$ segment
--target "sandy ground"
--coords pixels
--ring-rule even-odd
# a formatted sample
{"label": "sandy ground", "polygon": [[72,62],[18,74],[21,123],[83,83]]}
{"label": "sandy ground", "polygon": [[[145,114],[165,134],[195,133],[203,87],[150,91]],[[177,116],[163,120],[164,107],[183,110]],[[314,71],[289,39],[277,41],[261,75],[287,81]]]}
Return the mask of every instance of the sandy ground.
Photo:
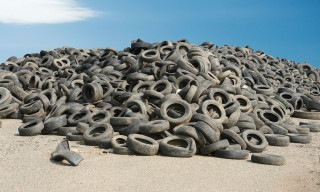
{"label": "sandy ground", "polygon": [[191,158],[178,158],[158,156],[147,157],[143,156],[129,156],[104,153],[102,149],[88,146],[75,142],[70,142],[71,149],[80,153],[85,158],[76,168],[63,163],[57,163],[49,161],[51,152],[55,150],[56,146],[63,138],[62,136],[46,135],[41,135],[33,137],[19,137],[17,128],[21,124],[19,120],[2,120],[3,125],[0,129],[0,191],[122,191],[251,191],[320,191],[320,133],[311,133],[314,141],[310,144],[295,144],[291,143],[289,147],[282,148],[269,146],[268,150],[263,152],[285,156],[287,161],[286,166],[275,166],[256,164],[246,160],[231,160],[212,157],[195,156]]}

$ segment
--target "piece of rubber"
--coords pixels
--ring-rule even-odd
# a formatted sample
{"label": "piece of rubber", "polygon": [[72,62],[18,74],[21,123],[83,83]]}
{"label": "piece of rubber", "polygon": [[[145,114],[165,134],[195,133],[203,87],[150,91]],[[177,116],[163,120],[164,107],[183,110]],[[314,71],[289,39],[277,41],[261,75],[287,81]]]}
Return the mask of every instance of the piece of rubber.
{"label": "piece of rubber", "polygon": [[64,159],[68,161],[71,165],[76,166],[83,160],[83,157],[79,154],[75,152],[70,150],[69,144],[67,140],[65,140],[58,144],[58,145],[56,149],[51,155],[51,160],[60,161],[64,160]]}

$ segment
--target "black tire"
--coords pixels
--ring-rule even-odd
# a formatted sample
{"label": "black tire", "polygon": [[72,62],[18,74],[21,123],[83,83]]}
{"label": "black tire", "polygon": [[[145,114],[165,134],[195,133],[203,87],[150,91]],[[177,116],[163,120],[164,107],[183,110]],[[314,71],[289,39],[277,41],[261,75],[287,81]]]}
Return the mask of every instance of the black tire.
{"label": "black tire", "polygon": [[11,104],[4,106],[0,107],[0,118],[3,117],[4,117],[15,112],[18,108],[19,106],[19,104],[15,103],[11,103]]}
{"label": "black tire", "polygon": [[68,119],[68,124],[71,125],[76,125],[80,122],[82,122],[87,123],[90,119],[92,117],[91,112],[87,109],[83,109],[81,110],[76,112],[70,115]]}
{"label": "black tire", "polygon": [[34,136],[40,134],[42,129],[44,128],[44,125],[42,121],[37,119],[23,124],[18,128],[19,134],[19,135],[24,136]]}
{"label": "black tire", "polygon": [[[225,123],[225,122],[227,119],[225,111],[222,105],[218,102],[214,100],[205,100],[201,105],[200,110],[204,115],[212,118],[221,123]],[[211,109],[213,114],[210,113],[208,109]]]}
{"label": "black tire", "polygon": [[37,101],[32,101],[28,103],[21,105],[19,109],[20,109],[20,111],[24,114],[31,114],[36,112],[40,110],[43,106],[42,102],[39,100],[35,100]]}
{"label": "black tire", "polygon": [[166,120],[154,120],[146,123],[141,123],[139,127],[141,133],[144,134],[150,134],[163,132],[169,130],[170,126],[169,122]]}
{"label": "black tire", "polygon": [[273,111],[267,110],[263,110],[265,111],[262,111],[258,114],[260,114],[260,118],[263,122],[267,123],[271,123],[278,124],[281,122],[281,118],[280,115]]}
{"label": "black tire", "polygon": [[270,127],[275,134],[279,134],[284,135],[288,134],[288,130],[279,125],[272,123],[266,123],[266,125]]}
{"label": "black tire", "polygon": [[173,135],[163,139],[160,143],[160,150],[161,154],[165,156],[180,157],[192,157],[196,152],[196,145],[194,140],[190,137],[189,137],[182,135]]}
{"label": "black tire", "polygon": [[206,123],[202,121],[198,121],[194,126],[197,130],[201,132],[206,139],[209,144],[214,143],[218,141],[219,141],[220,137],[220,131],[215,131]]}
{"label": "black tire", "polygon": [[220,149],[215,152],[214,153],[215,156],[222,158],[232,159],[243,160],[248,158],[249,156],[249,151],[247,150],[241,150],[225,149]]}
{"label": "black tire", "polygon": [[[171,124],[176,125],[177,125],[189,122],[192,116],[192,111],[190,106],[187,102],[183,100],[179,100],[175,99],[176,100],[168,100],[161,104],[160,113],[162,117],[170,122]],[[174,106],[174,108],[178,107],[178,111],[179,110],[183,113],[180,117],[176,118],[169,115],[168,112],[171,106]]]}
{"label": "black tire", "polygon": [[61,127],[57,129],[57,134],[63,136],[67,136],[67,134],[72,133],[70,134],[75,134],[79,132],[76,130],[76,127]]}
{"label": "black tire", "polygon": [[110,123],[111,113],[109,111],[103,110],[96,110],[98,111],[93,111],[91,114],[91,118],[89,120],[89,124],[92,125],[100,123]]}
{"label": "black tire", "polygon": [[202,155],[206,155],[214,152],[220,149],[224,149],[228,147],[229,147],[229,143],[227,139],[225,139],[211,144],[209,145],[203,146],[205,147],[200,148],[200,152]]}
{"label": "black tire", "polygon": [[132,155],[135,154],[132,150],[127,147],[127,137],[122,135],[116,135],[118,136],[114,136],[111,140],[111,145],[113,149],[113,153],[118,154],[128,155]]}
{"label": "black tire", "polygon": [[183,135],[188,136],[194,139],[196,143],[197,147],[198,148],[202,147],[206,144],[206,140],[204,136],[200,131],[193,127],[188,125],[189,124],[184,124],[177,126],[174,128],[173,129],[173,134],[176,135]]}
{"label": "black tire", "polygon": [[84,132],[83,137],[84,142],[88,145],[93,145],[98,146],[100,142],[100,140],[108,138],[112,138],[114,132],[112,126],[109,124],[97,124],[92,126]]}
{"label": "black tire", "polygon": [[59,128],[67,125],[67,120],[66,115],[63,115],[59,117],[54,117],[47,119],[44,123],[44,129],[42,129],[41,133],[44,134],[48,134],[55,130]]}
{"label": "black tire", "polygon": [[79,133],[68,133],[66,137],[68,141],[83,141],[83,135],[82,134],[78,132]]}
{"label": "black tire", "polygon": [[271,165],[275,165],[280,166],[285,164],[285,158],[281,156],[269,154],[264,154],[260,153],[262,154],[252,154],[251,159],[252,162],[257,163]]}
{"label": "black tire", "polygon": [[312,140],[312,136],[308,135],[300,134],[287,134],[287,136],[289,136],[291,144],[292,143],[297,143],[306,144],[311,142]]}
{"label": "black tire", "polygon": [[[264,134],[259,131],[255,130],[248,130],[250,129],[243,131],[241,137],[242,135],[242,139],[246,142],[247,146],[247,149],[252,152],[256,153],[260,153],[265,150],[268,145],[268,142],[265,137]],[[252,138],[258,141],[259,143],[257,144],[253,143],[250,141]]]}
{"label": "black tire", "polygon": [[10,104],[12,100],[12,98],[11,94],[9,90],[3,87],[0,87],[0,107],[6,106]]}
{"label": "black tire", "polygon": [[102,99],[103,95],[103,90],[100,84],[96,82],[91,82],[93,83],[88,83],[83,86],[82,89],[82,97],[84,101],[88,103],[92,103],[97,101],[101,99]]}
{"label": "black tire", "polygon": [[268,126],[267,125],[263,125],[263,126],[259,128],[259,131],[265,134],[274,134],[273,130]]}
{"label": "black tire", "polygon": [[225,129],[221,134],[221,136],[222,138],[227,139],[232,142],[235,143],[240,144],[242,149],[243,149],[243,150],[247,148],[247,144],[246,143],[238,134],[231,130]]}
{"label": "black tire", "polygon": [[320,132],[320,125],[312,124],[304,124],[302,125],[301,126],[301,127],[305,127],[309,128],[310,132]]}
{"label": "black tire", "polygon": [[128,148],[137,153],[144,155],[152,156],[157,154],[159,150],[159,143],[155,140],[149,137],[143,135],[137,134],[130,134],[127,139],[127,144]]}
{"label": "black tire", "polygon": [[223,130],[223,125],[219,122],[214,119],[199,113],[196,113],[192,115],[192,117],[191,121],[194,122],[202,121],[208,124],[213,130],[217,132],[218,129],[221,133]]}
{"label": "black tire", "polygon": [[288,136],[276,134],[265,134],[265,138],[266,138],[269,144],[269,145],[274,146],[280,146],[285,147],[289,146],[290,140],[290,138]]}
{"label": "black tire", "polygon": [[79,122],[77,125],[76,130],[82,134],[87,130],[89,129],[89,125],[87,123]]}

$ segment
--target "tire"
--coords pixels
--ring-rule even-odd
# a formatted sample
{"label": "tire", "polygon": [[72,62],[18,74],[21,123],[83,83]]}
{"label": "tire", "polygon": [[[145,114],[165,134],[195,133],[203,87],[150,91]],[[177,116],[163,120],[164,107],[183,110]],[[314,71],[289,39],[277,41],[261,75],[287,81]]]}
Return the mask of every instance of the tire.
{"label": "tire", "polygon": [[[169,121],[169,123],[174,124],[172,125],[177,125],[189,122],[192,116],[192,111],[190,106],[186,101],[180,100],[176,100],[168,100],[161,104],[160,113],[163,118]],[[170,106],[173,106],[180,107],[181,110],[183,107],[184,112],[182,116],[177,118],[173,117],[170,117],[167,111],[168,111]]]}
{"label": "tire", "polygon": [[40,120],[34,120],[23,124],[18,128],[19,134],[19,135],[24,136],[34,136],[40,134],[42,129],[44,128],[44,125],[42,121]]}
{"label": "tire", "polygon": [[204,136],[200,131],[193,127],[188,125],[189,124],[182,124],[184,125],[175,126],[177,127],[173,128],[173,134],[176,135],[183,135],[188,136],[194,139],[196,143],[197,148],[203,147],[206,143],[206,140]]}
{"label": "tire", "polygon": [[293,117],[301,118],[303,119],[307,119],[320,120],[320,112],[309,112],[305,111],[295,110],[293,114]]}
{"label": "tire", "polygon": [[98,146],[100,142],[100,140],[110,138],[112,138],[114,132],[112,126],[109,124],[98,124],[92,126],[84,132],[83,137],[85,144],[90,145]]}
{"label": "tire", "polygon": [[66,137],[68,141],[83,141],[83,135],[80,133],[68,133]]}
{"label": "tire", "polygon": [[271,134],[265,134],[265,138],[266,138],[269,144],[269,145],[274,146],[278,146],[285,147],[289,146],[290,140],[290,138],[289,137],[285,135]]}
{"label": "tire", "polygon": [[127,139],[127,144],[128,148],[137,153],[144,155],[152,156],[157,154],[159,150],[159,143],[155,140],[149,137],[143,135],[137,134],[130,134]]}
{"label": "tire", "polygon": [[279,134],[284,135],[288,134],[288,130],[279,125],[272,123],[266,123],[266,125],[270,127],[274,133],[275,134]]}
{"label": "tire", "polygon": [[0,118],[3,117],[4,117],[12,113],[13,113],[18,109],[19,105],[20,104],[15,103],[11,103],[11,104],[4,106],[0,107]]}
{"label": "tire", "polygon": [[247,145],[245,141],[236,133],[231,130],[226,129],[221,133],[221,137],[225,139],[228,139],[229,141],[230,143],[230,141],[234,143],[240,144],[242,149],[243,149],[243,150],[247,148]]}
{"label": "tire", "polygon": [[[212,118],[221,123],[224,123],[227,119],[225,111],[222,105],[223,104],[221,104],[214,100],[205,100],[201,105],[200,110],[204,115]],[[209,108],[212,109],[213,113],[212,116],[208,110]]]}
{"label": "tire", "polygon": [[227,139],[225,139],[211,144],[209,145],[203,146],[205,147],[200,148],[200,152],[202,155],[206,155],[214,152],[220,149],[224,149],[228,147],[229,147],[229,143]]}
{"label": "tire", "polygon": [[101,99],[102,99],[103,95],[103,90],[100,84],[96,82],[91,82],[93,83],[88,83],[83,86],[82,89],[82,97],[84,101],[88,103],[92,103],[97,101]]}
{"label": "tire", "polygon": [[268,126],[267,125],[263,125],[263,126],[259,128],[259,131],[265,134],[274,134],[273,130]]}
{"label": "tire", "polygon": [[249,151],[247,150],[241,150],[225,149],[221,149],[217,150],[214,154],[216,156],[222,158],[233,159],[242,160],[247,159],[249,155]]}
{"label": "tire", "polygon": [[180,157],[192,157],[196,152],[196,145],[194,140],[190,137],[189,137],[182,135],[173,135],[163,139],[160,143],[160,150],[161,154],[165,156]]}
{"label": "tire", "polygon": [[280,115],[273,111],[268,110],[264,110],[259,113],[260,114],[260,118],[263,122],[268,123],[272,123],[277,124],[281,123],[281,119],[282,120],[280,116]]}
{"label": "tire", "polygon": [[250,110],[252,107],[250,100],[246,97],[241,95],[238,95],[234,96],[234,99],[239,102],[240,106],[239,108],[241,111],[241,112],[245,113],[249,111],[250,111]]}
{"label": "tire", "polygon": [[63,115],[59,117],[54,117],[47,119],[44,123],[44,129],[42,129],[41,133],[44,134],[48,134],[55,130],[59,128],[67,125],[67,120],[66,115]]}
{"label": "tire", "polygon": [[202,121],[206,123],[207,123],[216,133],[218,129],[221,133],[223,130],[223,125],[219,122],[214,119],[199,113],[196,113],[192,115],[192,117],[191,121],[194,122]]}
{"label": "tire", "polygon": [[153,121],[148,121],[150,122],[140,124],[139,128],[141,133],[144,134],[150,134],[163,132],[169,130],[170,126],[169,122],[166,120],[155,120]]}
{"label": "tire", "polygon": [[3,87],[0,87],[0,107],[2,107],[6,106],[10,104],[12,100],[12,98],[11,94],[9,90]]}
{"label": "tire", "polygon": [[76,129],[76,127],[61,127],[57,129],[57,134],[63,136],[68,136],[66,135],[70,133],[73,134],[79,133]]}
{"label": "tire", "polygon": [[141,57],[143,61],[150,63],[157,61],[161,60],[160,59],[160,55],[159,51],[154,49],[149,49],[151,50],[147,50],[143,52],[142,53]]}
{"label": "tire", "polygon": [[80,122],[88,123],[89,119],[90,121],[91,116],[92,116],[90,111],[86,109],[82,109],[82,110],[76,112],[70,115],[68,119],[68,124],[72,126],[72,125],[74,126],[78,124]]}
{"label": "tire", "polygon": [[127,137],[122,135],[117,135],[119,136],[114,136],[111,140],[111,145],[113,149],[113,153],[118,154],[128,155],[132,155],[135,154],[134,152],[127,147]]}
{"label": "tire", "polygon": [[287,134],[287,136],[289,136],[291,144],[292,143],[297,143],[306,144],[311,142],[312,140],[312,136],[308,135],[300,134]]}
{"label": "tire", "polygon": [[285,158],[281,156],[269,154],[252,154],[251,159],[252,162],[261,164],[274,165],[280,166],[285,164]]}
{"label": "tire", "polygon": [[201,132],[209,144],[214,143],[218,141],[219,141],[220,135],[220,131],[214,131],[209,125],[202,121],[198,121],[194,126],[194,128]]}
{"label": "tire", "polygon": [[40,110],[43,106],[42,102],[39,100],[35,100],[37,101],[32,101],[28,103],[21,105],[19,109],[20,109],[20,111],[24,114],[31,114],[36,112]]}
{"label": "tire", "polygon": [[304,124],[302,125],[301,126],[301,127],[305,127],[309,128],[310,132],[320,132],[320,126],[315,124]]}
{"label": "tire", "polygon": [[[242,138],[246,143],[247,147],[247,151],[248,150],[255,153],[260,153],[265,150],[268,145],[268,142],[265,137],[262,133],[256,130],[244,130],[246,131],[242,132]],[[259,144],[255,144],[250,141],[250,138],[254,138],[254,139],[258,140]]]}
{"label": "tire", "polygon": [[98,111],[93,111],[91,114],[91,118],[89,120],[89,124],[92,125],[102,123],[110,123],[111,113],[109,111],[105,110],[96,110]]}
{"label": "tire", "polygon": [[310,129],[306,127],[296,127],[296,131],[297,130],[299,134],[309,134],[310,133]]}
{"label": "tire", "polygon": [[228,116],[234,112],[238,109],[239,109],[240,105],[239,102],[235,102],[234,101],[230,102],[225,105],[224,106],[225,111]]}
{"label": "tire", "polygon": [[153,84],[150,86],[149,90],[158,92],[164,95],[171,94],[172,90],[172,84],[167,80],[160,80],[158,81],[157,81]]}

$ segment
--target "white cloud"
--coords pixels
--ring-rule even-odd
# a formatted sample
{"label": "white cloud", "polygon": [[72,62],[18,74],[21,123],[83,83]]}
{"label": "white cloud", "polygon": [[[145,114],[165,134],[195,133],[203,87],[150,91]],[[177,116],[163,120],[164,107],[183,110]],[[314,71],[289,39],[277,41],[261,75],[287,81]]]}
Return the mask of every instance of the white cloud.
{"label": "white cloud", "polygon": [[29,24],[48,23],[65,23],[79,21],[84,20],[91,17],[97,16],[99,13],[95,11],[88,8],[82,7],[74,0],[0,0],[0,22],[3,23]]}

